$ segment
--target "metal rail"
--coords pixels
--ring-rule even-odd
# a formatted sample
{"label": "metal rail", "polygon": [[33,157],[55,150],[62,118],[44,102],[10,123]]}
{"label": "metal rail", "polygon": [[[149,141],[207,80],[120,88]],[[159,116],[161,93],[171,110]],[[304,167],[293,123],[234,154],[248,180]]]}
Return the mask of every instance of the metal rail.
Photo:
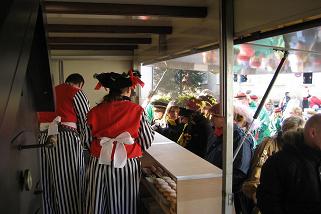
{"label": "metal rail", "polygon": [[236,158],[246,139],[249,135],[251,131],[252,126],[254,121],[258,117],[263,106],[272,88],[283,65],[289,54],[287,50],[285,50],[284,53],[284,55],[279,64],[275,72],[271,81],[268,86],[264,95],[253,117],[253,119],[248,129],[246,130],[245,135],[244,135],[240,144],[235,151],[235,153],[233,157],[233,163]]}

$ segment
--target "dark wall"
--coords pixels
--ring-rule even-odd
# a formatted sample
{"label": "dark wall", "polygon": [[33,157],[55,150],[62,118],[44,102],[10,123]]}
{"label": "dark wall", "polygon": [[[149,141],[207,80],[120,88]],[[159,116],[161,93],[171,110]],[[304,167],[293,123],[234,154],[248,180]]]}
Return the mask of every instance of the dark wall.
{"label": "dark wall", "polygon": [[[11,122],[14,126],[14,131],[11,133],[7,142],[1,142],[0,149],[1,156],[0,157],[1,164],[0,173],[1,173],[0,180],[0,210],[5,211],[5,213],[22,214],[29,214],[37,213],[41,213],[41,191],[40,193],[41,187],[36,184],[40,181],[39,160],[39,153],[38,149],[17,150],[18,145],[33,144],[37,144],[37,136],[38,132],[37,117],[33,100],[32,91],[30,87],[30,84],[25,77],[20,98],[16,120]],[[32,188],[28,191],[24,188],[22,181],[22,173],[29,169],[32,177]]]}
{"label": "dark wall", "polygon": [[[49,63],[41,9],[39,5],[39,0],[6,0],[4,5],[1,5],[1,9],[7,13],[0,15],[0,48],[1,52],[0,63],[0,171],[0,213],[13,214],[18,214],[41,213],[41,189],[38,183],[40,178],[39,171],[39,149],[17,150],[18,145],[37,144],[37,140],[38,128],[36,110],[39,109],[46,111],[54,110],[51,75],[49,68]],[[22,185],[21,173],[26,171],[27,169],[31,174],[33,185],[28,192]]]}

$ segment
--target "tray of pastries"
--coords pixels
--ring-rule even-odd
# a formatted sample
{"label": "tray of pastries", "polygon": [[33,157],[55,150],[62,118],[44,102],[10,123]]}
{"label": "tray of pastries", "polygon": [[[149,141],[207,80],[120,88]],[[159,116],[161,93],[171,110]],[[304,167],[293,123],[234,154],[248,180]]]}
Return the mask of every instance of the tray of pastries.
{"label": "tray of pastries", "polygon": [[147,185],[153,196],[159,203],[163,209],[165,206],[167,213],[171,214],[176,213],[176,207],[177,197],[176,184],[175,180],[168,176],[168,175],[161,167],[152,165],[152,166],[142,168],[143,174],[147,182]]}

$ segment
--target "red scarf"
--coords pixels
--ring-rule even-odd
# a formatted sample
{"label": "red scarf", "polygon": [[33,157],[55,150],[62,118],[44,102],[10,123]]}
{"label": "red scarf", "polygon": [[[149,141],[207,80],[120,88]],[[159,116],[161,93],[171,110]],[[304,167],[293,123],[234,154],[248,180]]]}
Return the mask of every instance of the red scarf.
{"label": "red scarf", "polygon": [[214,134],[218,137],[222,136],[223,134],[223,128],[215,128],[214,130]]}

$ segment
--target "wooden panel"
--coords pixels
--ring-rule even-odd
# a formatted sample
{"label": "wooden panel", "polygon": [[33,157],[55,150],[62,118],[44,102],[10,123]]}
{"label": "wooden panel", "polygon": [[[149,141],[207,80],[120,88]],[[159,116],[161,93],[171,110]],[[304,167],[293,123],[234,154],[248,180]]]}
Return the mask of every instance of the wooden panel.
{"label": "wooden panel", "polygon": [[153,5],[123,4],[101,3],[95,3],[67,2],[53,2],[46,2],[45,5],[47,13],[66,14],[85,14],[108,15],[118,15],[141,16],[146,16],[150,15],[161,16],[179,17],[196,18],[203,18],[207,16],[207,7],[195,7],[173,6]]}
{"label": "wooden panel", "polygon": [[107,38],[87,37],[49,37],[48,40],[49,44],[62,43],[73,43],[71,44],[80,43],[93,43],[98,44],[107,43],[126,44],[151,44],[152,40],[151,38]]}
{"label": "wooden panel", "polygon": [[212,178],[210,179],[191,180],[179,181],[177,183],[177,214],[206,214],[221,213],[221,206],[222,178]]}
{"label": "wooden panel", "polygon": [[139,46],[135,45],[80,45],[62,44],[52,44],[54,45],[49,45],[49,48],[52,50],[132,50],[137,48]]}
{"label": "wooden panel", "polygon": [[172,27],[168,26],[140,26],[112,25],[68,25],[52,24],[48,24],[47,28],[49,32],[55,32],[76,33],[147,33],[164,34],[168,34],[172,33]]}

